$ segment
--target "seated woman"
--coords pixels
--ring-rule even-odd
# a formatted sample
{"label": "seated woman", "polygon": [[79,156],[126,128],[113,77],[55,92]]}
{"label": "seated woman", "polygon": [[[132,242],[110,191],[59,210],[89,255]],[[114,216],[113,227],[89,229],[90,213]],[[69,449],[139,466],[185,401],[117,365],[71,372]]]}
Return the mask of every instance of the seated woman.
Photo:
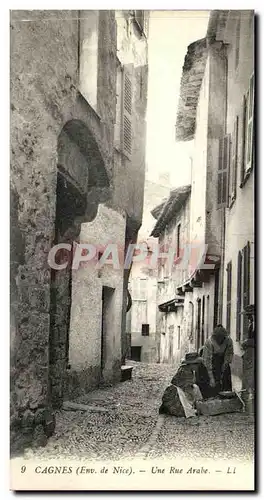
{"label": "seated woman", "polygon": [[165,389],[162,399],[162,404],[159,410],[159,413],[165,413],[180,417],[184,417],[188,418],[196,415],[195,405],[196,401],[204,399],[203,398],[198,386],[195,383],[195,370],[196,366],[199,361],[197,353],[188,353],[182,362],[177,372],[171,381],[171,385]]}

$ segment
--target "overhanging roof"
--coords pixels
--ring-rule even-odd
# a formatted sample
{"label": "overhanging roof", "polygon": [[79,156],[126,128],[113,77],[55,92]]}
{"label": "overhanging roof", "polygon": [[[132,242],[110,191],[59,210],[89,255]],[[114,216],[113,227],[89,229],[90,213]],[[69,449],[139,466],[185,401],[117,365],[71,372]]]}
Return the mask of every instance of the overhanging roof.
{"label": "overhanging roof", "polygon": [[158,237],[163,230],[174,215],[182,208],[188,197],[191,191],[191,185],[185,185],[187,186],[182,186],[171,191],[169,196],[165,202],[161,204],[154,208],[151,213],[155,217],[158,213],[158,218],[153,230],[150,236]]}
{"label": "overhanging roof", "polygon": [[170,300],[159,305],[158,307],[161,312],[172,312],[176,310],[178,306],[179,307],[183,307],[184,305],[184,298],[181,296],[176,296],[176,297]]}

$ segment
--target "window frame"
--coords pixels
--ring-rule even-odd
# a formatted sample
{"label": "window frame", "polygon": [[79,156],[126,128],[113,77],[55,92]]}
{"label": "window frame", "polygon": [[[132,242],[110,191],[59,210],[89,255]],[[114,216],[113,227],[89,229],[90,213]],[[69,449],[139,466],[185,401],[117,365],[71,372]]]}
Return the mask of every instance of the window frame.
{"label": "window frame", "polygon": [[228,204],[229,179],[230,169],[230,134],[227,134],[220,138],[219,141],[218,170],[217,184],[216,187],[217,191],[217,195],[216,199],[218,208],[226,207]]}
{"label": "window frame", "polygon": [[229,261],[227,265],[226,272],[227,270],[227,285],[226,304],[226,330],[230,333],[231,324],[232,302],[232,261]]}
{"label": "window frame", "polygon": [[[142,323],[141,326],[141,336],[149,336],[149,333],[150,327],[149,323]],[[142,327],[147,327],[146,329]]]}
{"label": "window frame", "polygon": [[237,295],[236,316],[236,340],[238,343],[241,339],[241,318],[242,296],[242,279],[243,263],[243,259],[242,252],[240,251],[238,252],[237,263]]}
{"label": "window frame", "polygon": [[229,186],[231,189],[229,197],[229,208],[231,208],[236,198],[237,190],[237,176],[238,154],[238,145],[239,123],[239,118],[240,117],[236,116],[233,128],[232,138],[230,144],[230,174],[231,172],[230,180],[230,184]]}
{"label": "window frame", "polygon": [[[255,76],[253,72],[250,78],[249,87],[243,99],[243,139],[242,143],[243,151],[241,167],[241,180],[240,187],[242,188],[250,174],[253,169],[254,153],[254,128],[255,106]],[[251,128],[250,141],[249,138],[249,128]],[[250,156],[248,160],[249,151],[250,152]]]}
{"label": "window frame", "polygon": [[[133,150],[133,68],[131,64],[127,65],[124,65],[122,69],[122,95],[121,118],[121,145],[122,153],[131,161]],[[126,138],[126,134],[130,134],[130,138]],[[130,85],[130,93],[128,88]],[[126,147],[130,145],[130,149]]]}
{"label": "window frame", "polygon": [[239,12],[238,14],[238,18],[236,23],[235,42],[235,70],[237,70],[239,64],[240,56],[240,46],[241,28],[241,18]]}
{"label": "window frame", "polygon": [[[243,247],[242,252],[242,260],[243,258],[242,270],[243,274],[242,279],[242,302],[243,310],[244,312],[246,305],[247,307],[250,303],[250,250],[251,250],[250,246],[250,242],[248,241],[246,245]],[[243,316],[243,340],[245,337],[247,332],[248,324],[248,319],[245,313]]]}

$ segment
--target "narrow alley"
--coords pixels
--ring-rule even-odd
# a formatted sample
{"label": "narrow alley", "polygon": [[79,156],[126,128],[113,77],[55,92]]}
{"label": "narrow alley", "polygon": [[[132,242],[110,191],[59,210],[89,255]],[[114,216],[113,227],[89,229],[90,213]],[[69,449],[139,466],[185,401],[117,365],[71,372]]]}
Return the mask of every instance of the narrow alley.
{"label": "narrow alley", "polygon": [[202,416],[189,419],[158,415],[162,394],[175,372],[174,366],[162,364],[148,364],[133,362],[133,378],[114,386],[98,389],[79,399],[75,402],[89,407],[73,411],[61,410],[56,413],[56,432],[49,440],[47,446],[26,450],[24,458],[62,459],[119,460],[130,458],[157,459],[202,457],[220,459],[252,460],[254,447],[254,416],[241,413],[226,414],[210,417]]}

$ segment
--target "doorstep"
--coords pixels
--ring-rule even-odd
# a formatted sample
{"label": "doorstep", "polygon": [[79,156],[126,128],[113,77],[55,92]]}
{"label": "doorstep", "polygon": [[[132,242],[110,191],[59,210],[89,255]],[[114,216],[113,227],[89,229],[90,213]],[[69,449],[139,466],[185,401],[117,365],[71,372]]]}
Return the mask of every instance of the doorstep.
{"label": "doorstep", "polygon": [[132,374],[133,366],[122,365],[121,368],[121,382],[129,380],[133,379],[132,378]]}

